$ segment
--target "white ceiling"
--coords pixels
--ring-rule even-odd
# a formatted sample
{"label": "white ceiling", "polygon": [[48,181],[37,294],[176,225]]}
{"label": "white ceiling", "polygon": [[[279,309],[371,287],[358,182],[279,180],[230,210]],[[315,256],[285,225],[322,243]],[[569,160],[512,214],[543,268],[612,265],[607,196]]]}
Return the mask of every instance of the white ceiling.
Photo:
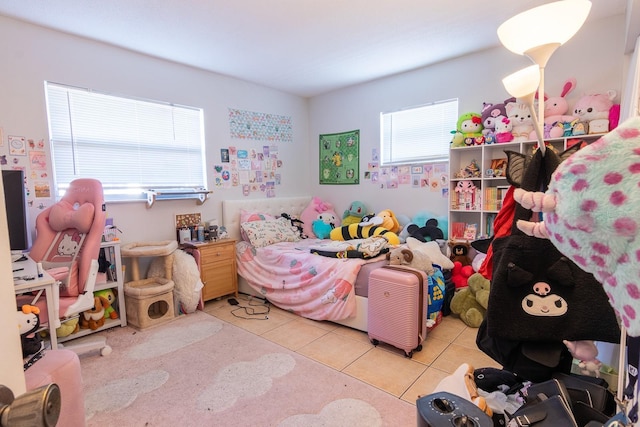
{"label": "white ceiling", "polygon": [[[1,0],[0,14],[129,49],[138,52],[253,82],[301,96],[307,97],[409,70],[498,45],[496,30],[501,23],[518,12],[549,2],[549,0],[494,0],[487,2],[473,0],[139,0]],[[594,0],[588,22],[624,13],[629,5],[640,0]]]}

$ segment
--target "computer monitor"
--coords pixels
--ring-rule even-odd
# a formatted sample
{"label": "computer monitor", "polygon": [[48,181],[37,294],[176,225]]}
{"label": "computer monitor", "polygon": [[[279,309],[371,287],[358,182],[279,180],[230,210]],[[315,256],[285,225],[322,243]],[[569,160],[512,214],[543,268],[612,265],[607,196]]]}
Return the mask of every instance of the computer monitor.
{"label": "computer monitor", "polygon": [[10,244],[11,251],[26,251],[30,249],[31,243],[31,235],[29,227],[28,214],[28,210],[25,187],[25,176],[23,170],[2,170],[2,174],[6,211]]}

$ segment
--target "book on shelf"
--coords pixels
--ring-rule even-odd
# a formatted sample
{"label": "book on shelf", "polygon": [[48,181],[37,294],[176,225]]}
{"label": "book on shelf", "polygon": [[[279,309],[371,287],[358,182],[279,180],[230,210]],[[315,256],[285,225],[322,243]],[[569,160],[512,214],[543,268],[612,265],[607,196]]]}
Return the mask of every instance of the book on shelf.
{"label": "book on shelf", "polygon": [[467,223],[465,227],[463,235],[463,239],[468,240],[474,240],[477,238],[477,234],[478,230],[477,224]]}
{"label": "book on shelf", "polygon": [[458,239],[463,239],[464,234],[466,226],[467,225],[463,222],[452,222],[451,227],[451,236],[453,240]]}
{"label": "book on shelf", "polygon": [[485,220],[486,220],[485,227],[485,233],[487,237],[491,237],[494,233],[494,222],[497,215],[498,214],[492,213],[488,214],[487,213]]}

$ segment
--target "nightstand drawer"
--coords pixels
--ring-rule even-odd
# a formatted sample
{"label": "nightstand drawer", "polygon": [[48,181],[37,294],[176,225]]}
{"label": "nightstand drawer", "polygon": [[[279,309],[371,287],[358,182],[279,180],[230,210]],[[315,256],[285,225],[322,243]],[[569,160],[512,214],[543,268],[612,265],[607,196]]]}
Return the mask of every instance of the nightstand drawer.
{"label": "nightstand drawer", "polygon": [[201,264],[205,264],[209,263],[216,262],[223,260],[230,260],[235,258],[235,242],[224,243],[220,243],[212,244],[205,246],[199,248],[201,255]]}

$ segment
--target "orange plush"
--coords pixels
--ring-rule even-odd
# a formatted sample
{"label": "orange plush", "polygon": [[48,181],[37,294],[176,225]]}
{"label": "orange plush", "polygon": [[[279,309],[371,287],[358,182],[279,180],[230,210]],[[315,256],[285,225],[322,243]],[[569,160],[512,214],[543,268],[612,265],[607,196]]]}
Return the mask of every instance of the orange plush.
{"label": "orange plush", "polygon": [[94,296],[94,306],[92,309],[84,311],[82,314],[82,318],[79,326],[83,329],[88,329],[95,330],[103,326],[105,321],[104,317],[105,313],[105,309],[110,306],[110,302],[105,297],[99,296]]}

